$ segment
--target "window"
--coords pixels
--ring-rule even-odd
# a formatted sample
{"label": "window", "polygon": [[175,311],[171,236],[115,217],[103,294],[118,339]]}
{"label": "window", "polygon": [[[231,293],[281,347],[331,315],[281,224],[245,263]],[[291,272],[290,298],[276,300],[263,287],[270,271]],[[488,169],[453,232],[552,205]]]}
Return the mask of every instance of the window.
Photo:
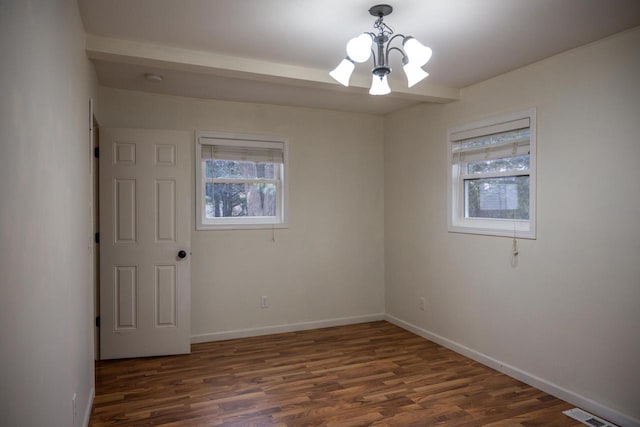
{"label": "window", "polygon": [[250,135],[240,135],[211,132],[198,132],[196,138],[196,210],[197,230],[210,229],[267,228],[286,226],[286,172],[287,144],[286,140]]}
{"label": "window", "polygon": [[507,236],[514,236],[535,239],[535,176],[536,166],[535,147],[536,143],[535,126],[535,109],[472,123],[449,130],[448,134],[450,175],[449,176],[449,231],[454,232]]}

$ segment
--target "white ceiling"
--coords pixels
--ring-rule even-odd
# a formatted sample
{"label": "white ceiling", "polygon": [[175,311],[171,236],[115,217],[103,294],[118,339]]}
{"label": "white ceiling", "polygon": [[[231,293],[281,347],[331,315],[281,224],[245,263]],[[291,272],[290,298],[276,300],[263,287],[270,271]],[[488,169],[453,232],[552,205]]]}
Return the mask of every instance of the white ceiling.
{"label": "white ceiling", "polygon": [[[425,67],[431,76],[411,89],[407,89],[398,57],[393,62],[392,94],[375,98],[367,94],[370,78],[368,64],[359,64],[349,89],[337,84],[327,74],[344,56],[345,43],[352,37],[364,31],[372,31],[373,17],[367,13],[374,0],[78,0],[87,35],[87,54],[95,62],[100,83],[105,86],[185,96],[345,110],[383,114],[421,102],[448,102],[459,98],[459,89],[575,47],[589,43],[640,24],[640,0],[402,0],[388,1],[395,9],[385,20],[396,32],[413,36],[433,49],[433,57]],[[164,75],[163,82],[151,83],[142,77],[147,71]]]}

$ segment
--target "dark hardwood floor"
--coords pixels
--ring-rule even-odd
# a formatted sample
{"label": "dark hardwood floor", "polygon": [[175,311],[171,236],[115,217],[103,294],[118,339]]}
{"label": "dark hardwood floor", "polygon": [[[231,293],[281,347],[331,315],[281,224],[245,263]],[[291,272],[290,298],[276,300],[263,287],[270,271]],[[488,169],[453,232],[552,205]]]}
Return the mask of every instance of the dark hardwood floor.
{"label": "dark hardwood floor", "polygon": [[425,426],[436,425],[459,426],[581,426],[560,412],[573,406],[382,320],[370,323],[193,345],[190,355],[97,362],[96,370],[96,395],[90,425],[95,426],[357,426]]}

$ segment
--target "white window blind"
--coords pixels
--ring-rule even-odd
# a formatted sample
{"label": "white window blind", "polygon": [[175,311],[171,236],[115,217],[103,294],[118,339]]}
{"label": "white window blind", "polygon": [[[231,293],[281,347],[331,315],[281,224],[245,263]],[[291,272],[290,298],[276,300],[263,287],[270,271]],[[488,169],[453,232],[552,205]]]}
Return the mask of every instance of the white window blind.
{"label": "white window blind", "polygon": [[452,157],[451,161],[454,164],[485,160],[492,160],[529,154],[530,148],[530,128],[507,131],[500,133],[455,141],[452,142],[452,146],[451,153]]}
{"label": "white window blind", "polygon": [[495,134],[521,129],[530,128],[531,122],[529,117],[526,117],[483,126],[471,126],[467,129],[458,130],[450,133],[450,141],[457,141]]}
{"label": "white window blind", "polygon": [[284,162],[284,144],[277,142],[256,142],[242,141],[243,145],[239,145],[237,140],[209,140],[212,144],[201,142],[201,159],[206,160],[212,159],[238,161],[265,162],[276,163],[280,164]]}

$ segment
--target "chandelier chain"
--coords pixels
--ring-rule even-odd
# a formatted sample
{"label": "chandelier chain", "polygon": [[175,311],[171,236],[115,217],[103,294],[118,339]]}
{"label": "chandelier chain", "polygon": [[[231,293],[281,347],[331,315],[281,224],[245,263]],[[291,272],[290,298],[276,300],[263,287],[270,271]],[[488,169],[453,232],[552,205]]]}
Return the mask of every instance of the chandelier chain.
{"label": "chandelier chain", "polygon": [[373,26],[373,27],[379,31],[379,36],[388,36],[394,33],[394,32],[393,28],[392,28],[383,22],[383,18],[381,15],[375,22]]}

